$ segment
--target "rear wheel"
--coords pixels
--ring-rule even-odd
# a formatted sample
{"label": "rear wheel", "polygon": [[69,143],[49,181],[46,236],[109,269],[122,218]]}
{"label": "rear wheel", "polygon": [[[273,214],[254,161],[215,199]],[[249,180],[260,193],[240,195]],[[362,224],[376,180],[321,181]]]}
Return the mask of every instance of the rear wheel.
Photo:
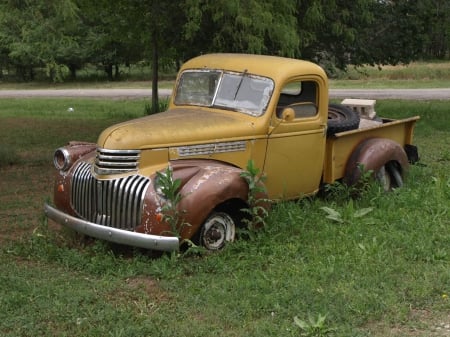
{"label": "rear wheel", "polygon": [[199,239],[199,243],[207,249],[210,250],[218,250],[223,248],[226,244],[226,243],[234,241],[236,233],[236,226],[235,222],[232,217],[228,214],[224,212],[213,211],[203,224],[200,231]]}
{"label": "rear wheel", "polygon": [[403,186],[403,180],[399,166],[394,162],[388,162],[377,171],[375,176],[377,181],[378,181],[386,192],[390,191],[396,188],[399,188]]}

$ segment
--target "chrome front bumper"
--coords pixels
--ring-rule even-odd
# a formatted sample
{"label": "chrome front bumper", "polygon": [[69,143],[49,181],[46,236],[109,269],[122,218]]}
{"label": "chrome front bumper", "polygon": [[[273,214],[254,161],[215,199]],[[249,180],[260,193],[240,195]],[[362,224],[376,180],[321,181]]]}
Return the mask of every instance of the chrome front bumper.
{"label": "chrome front bumper", "polygon": [[58,223],[74,230],[80,233],[103,240],[126,245],[143,248],[161,251],[173,251],[179,248],[179,239],[176,237],[168,237],[141,233],[124,230],[100,225],[71,216],[45,203],[44,209],[46,216],[50,219]]}

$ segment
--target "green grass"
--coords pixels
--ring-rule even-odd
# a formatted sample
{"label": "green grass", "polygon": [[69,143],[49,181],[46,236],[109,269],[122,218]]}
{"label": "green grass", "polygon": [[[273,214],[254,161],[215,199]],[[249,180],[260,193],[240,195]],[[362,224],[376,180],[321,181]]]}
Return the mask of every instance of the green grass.
{"label": "green grass", "polygon": [[[0,116],[1,120],[0,133],[0,166],[21,162],[28,163],[44,161],[51,164],[54,149],[65,144],[71,140],[78,140],[95,142],[101,130],[114,123],[135,117],[142,116],[146,113],[146,102],[139,100],[122,101],[118,100],[52,99],[6,99],[0,101]],[[67,110],[73,108],[73,113]]]}
{"label": "green grass", "polygon": [[[412,167],[405,187],[387,194],[374,185],[358,199],[349,200],[339,190],[331,196],[277,204],[270,213],[266,226],[252,240],[240,240],[218,253],[199,256],[155,256],[145,251],[80,238],[44,220],[41,206],[52,194],[52,154],[54,149],[73,139],[94,141],[101,129],[110,124],[144,114],[146,102],[66,99],[27,99],[23,100],[0,100],[0,145],[12,160],[0,160],[0,219],[2,223],[0,257],[0,335],[8,336],[300,336],[303,331],[294,322],[294,317],[305,320],[326,315],[324,327],[333,329],[332,336],[431,336],[436,326],[449,323],[450,297],[450,184],[449,161],[450,125],[448,121],[450,102],[378,101],[377,112],[383,116],[397,118],[422,115],[415,131],[421,157],[420,164]],[[342,223],[327,219],[323,207],[328,207],[341,214]],[[354,216],[358,211],[371,208],[370,212],[359,218]],[[67,112],[69,105],[76,111]]]}
{"label": "green grass", "polygon": [[100,278],[79,272],[75,273],[58,266],[44,266],[26,261],[3,259],[2,264],[0,290],[2,294],[0,315],[1,321],[0,330],[3,336],[86,336],[91,335],[106,336],[112,331],[114,336],[119,336],[118,332],[126,329],[129,333],[139,333],[141,324],[146,320],[140,313],[141,298],[147,295],[144,290],[134,286],[128,281],[105,277]]}
{"label": "green grass", "polygon": [[332,88],[448,88],[450,81],[450,62],[436,62],[430,63],[414,62],[407,65],[387,66],[379,67],[366,66],[355,68],[349,67],[347,72],[340,72],[337,77],[331,80],[330,84]]}
{"label": "green grass", "polygon": [[365,78],[367,80],[409,80],[426,81],[431,80],[446,81],[450,80],[450,62],[413,62],[409,64],[392,66],[393,65],[387,65],[379,67],[375,66],[350,67],[346,73],[341,74],[341,79],[345,79],[352,80],[361,78]]}

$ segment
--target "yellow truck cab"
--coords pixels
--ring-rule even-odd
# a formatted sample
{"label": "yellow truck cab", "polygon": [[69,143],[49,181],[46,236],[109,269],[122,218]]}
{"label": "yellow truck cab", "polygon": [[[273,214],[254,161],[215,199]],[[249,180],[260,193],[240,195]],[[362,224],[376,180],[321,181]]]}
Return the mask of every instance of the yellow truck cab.
{"label": "yellow truck cab", "polygon": [[[54,161],[57,171],[54,190],[54,205],[45,204],[45,212],[50,219],[87,235],[117,243],[163,251],[176,250],[182,240],[193,240],[211,250],[219,249],[234,239],[236,226],[242,226],[245,213],[241,210],[248,206],[248,185],[241,175],[250,160],[265,176],[265,197],[272,200],[293,199],[317,193],[322,184],[342,180],[350,184],[356,184],[363,168],[371,171],[387,190],[401,186],[409,163],[418,160],[417,150],[412,144],[413,130],[417,117],[401,120],[384,119],[374,115],[373,101],[348,100],[346,105],[329,104],[327,76],[321,67],[310,62],[280,57],[242,54],[211,54],[197,57],[185,63],[180,70],[167,111],[111,126],[101,133],[96,144],[73,141],[56,151]],[[176,235],[161,213],[166,200],[158,185],[158,172],[164,172],[168,168],[180,185],[177,192],[181,197],[178,208],[188,226],[180,228]]]}

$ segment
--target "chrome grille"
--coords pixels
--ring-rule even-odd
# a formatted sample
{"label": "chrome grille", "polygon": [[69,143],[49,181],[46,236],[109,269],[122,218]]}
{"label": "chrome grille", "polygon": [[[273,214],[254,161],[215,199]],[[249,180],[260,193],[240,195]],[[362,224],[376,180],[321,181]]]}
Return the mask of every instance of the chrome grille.
{"label": "chrome grille", "polygon": [[96,156],[94,169],[97,174],[116,174],[132,172],[137,170],[139,162],[140,156],[140,150],[113,150],[97,148],[97,152]]}
{"label": "chrome grille", "polygon": [[135,175],[111,180],[98,180],[93,177],[91,173],[91,165],[82,161],[77,167],[72,178],[72,191],[71,198],[72,205],[78,215],[86,220],[100,225],[122,229],[133,230],[140,224],[144,197],[150,182],[148,178],[139,175]]}
{"label": "chrome grille", "polygon": [[196,145],[178,147],[178,152],[179,156],[205,155],[219,153],[245,151],[246,147],[246,141],[235,141],[233,142],[229,142],[215,143]]}

